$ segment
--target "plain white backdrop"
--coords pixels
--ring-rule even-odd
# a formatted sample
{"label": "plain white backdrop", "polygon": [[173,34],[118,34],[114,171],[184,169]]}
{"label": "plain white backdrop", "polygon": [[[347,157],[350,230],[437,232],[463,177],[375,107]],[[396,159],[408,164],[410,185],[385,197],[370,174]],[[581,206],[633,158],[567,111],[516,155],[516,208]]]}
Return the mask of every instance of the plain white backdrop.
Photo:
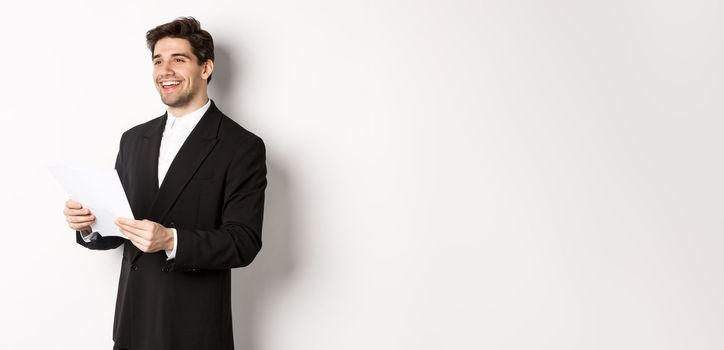
{"label": "plain white backdrop", "polygon": [[342,1],[189,1],[129,3],[89,1],[24,1],[5,6],[1,22],[0,143],[3,239],[0,251],[0,349],[109,349],[121,251],[90,252],[76,244],[61,212],[66,196],[43,167],[54,161],[113,168],[121,132],[165,112],[152,83],[150,57],[143,38],[148,29],[183,15],[194,15],[214,37],[218,52],[211,94],[221,110],[266,141],[269,171],[263,249],[252,266],[233,271],[235,341],[239,350],[474,349],[724,349],[724,235],[723,105],[724,11],[721,1],[533,1]]}

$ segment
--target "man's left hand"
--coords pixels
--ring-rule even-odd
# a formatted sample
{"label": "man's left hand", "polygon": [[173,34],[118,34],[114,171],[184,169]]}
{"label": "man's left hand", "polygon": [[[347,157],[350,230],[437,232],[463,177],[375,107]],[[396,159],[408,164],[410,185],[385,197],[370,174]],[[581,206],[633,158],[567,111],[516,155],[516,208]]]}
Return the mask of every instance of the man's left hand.
{"label": "man's left hand", "polygon": [[115,222],[120,229],[138,249],[146,253],[153,253],[162,250],[172,250],[174,245],[173,238],[173,229],[167,228],[160,224],[149,220],[137,220],[125,218],[117,218]]}

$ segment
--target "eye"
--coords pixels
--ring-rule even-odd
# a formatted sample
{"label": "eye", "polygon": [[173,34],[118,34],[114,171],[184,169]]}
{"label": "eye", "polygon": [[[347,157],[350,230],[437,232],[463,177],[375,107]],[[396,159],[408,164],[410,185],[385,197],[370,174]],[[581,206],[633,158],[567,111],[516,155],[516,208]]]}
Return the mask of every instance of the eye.
{"label": "eye", "polygon": [[175,62],[179,63],[183,63],[185,61],[181,58],[175,58]]}
{"label": "eye", "polygon": [[153,65],[158,65],[162,62],[159,60],[155,60],[154,62],[153,60]]}

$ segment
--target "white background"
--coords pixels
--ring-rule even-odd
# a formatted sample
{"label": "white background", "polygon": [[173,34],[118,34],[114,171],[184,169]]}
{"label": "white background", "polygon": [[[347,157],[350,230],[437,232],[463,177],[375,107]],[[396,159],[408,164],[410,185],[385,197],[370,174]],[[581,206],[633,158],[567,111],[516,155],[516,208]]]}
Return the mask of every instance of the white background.
{"label": "white background", "polygon": [[143,38],[148,29],[182,15],[194,15],[215,38],[218,56],[210,94],[224,112],[266,141],[269,171],[263,249],[252,266],[233,271],[235,341],[239,350],[393,349],[724,349],[724,237],[723,104],[724,8],[721,1],[532,1],[195,1],[119,4],[96,1],[18,2],[3,6],[0,97],[0,138],[3,239],[1,248],[0,349],[109,349],[121,251],[93,252],[78,246],[61,213],[66,196],[43,167],[54,161],[112,168],[122,131],[165,112],[152,83],[150,57]]}

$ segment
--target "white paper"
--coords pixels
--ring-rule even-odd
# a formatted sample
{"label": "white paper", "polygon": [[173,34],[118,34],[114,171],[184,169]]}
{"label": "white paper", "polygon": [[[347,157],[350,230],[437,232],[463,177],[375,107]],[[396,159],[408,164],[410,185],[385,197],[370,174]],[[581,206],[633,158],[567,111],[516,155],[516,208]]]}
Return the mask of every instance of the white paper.
{"label": "white paper", "polygon": [[117,217],[134,218],[133,214],[117,173],[115,169],[102,169],[86,167],[73,167],[65,165],[54,165],[48,167],[52,174],[64,189],[71,199],[82,204],[84,208],[88,208],[95,217],[95,221],[90,227],[102,236],[118,236],[127,238],[114,223]]}

